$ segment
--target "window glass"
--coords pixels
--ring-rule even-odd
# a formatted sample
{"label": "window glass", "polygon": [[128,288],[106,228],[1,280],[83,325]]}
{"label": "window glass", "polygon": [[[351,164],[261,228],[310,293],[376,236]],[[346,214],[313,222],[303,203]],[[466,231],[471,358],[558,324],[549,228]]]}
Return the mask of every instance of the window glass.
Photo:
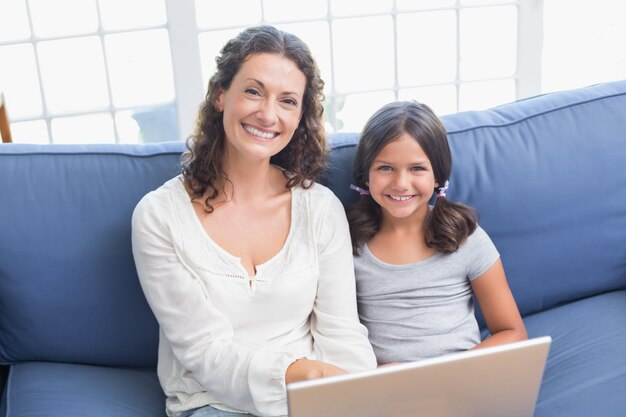
{"label": "window glass", "polygon": [[339,125],[337,130],[341,130],[351,132],[360,132],[364,126],[366,122],[373,114],[377,110],[385,104],[389,103],[395,100],[394,92],[390,90],[369,93],[351,94],[340,100],[337,100],[336,108],[337,114],[336,118]]}
{"label": "window glass", "polygon": [[280,25],[276,26],[280,29],[287,31],[297,36],[305,42],[309,47],[320,69],[321,76],[325,83],[325,90],[328,94],[332,89],[332,74],[329,25],[327,21],[316,21],[318,22],[299,23]]}
{"label": "window glass", "polygon": [[166,102],[173,100],[175,95],[174,90],[172,65],[168,35],[166,30],[159,29],[155,30],[106,35],[105,42],[110,74],[113,103],[116,107],[138,106]]}
{"label": "window glass", "polygon": [[[626,2],[619,0],[598,0],[593,2],[578,0],[544,0],[543,18],[544,26],[543,33],[544,37],[542,63],[542,91],[546,92],[581,87],[601,82],[624,79],[626,75]],[[567,18],[564,18],[563,10],[567,10]]]}
{"label": "window glass", "polygon": [[0,42],[24,39],[30,37],[30,31],[27,16],[25,0],[0,0]]}
{"label": "window glass", "polygon": [[395,66],[393,46],[393,23],[390,16],[344,19],[338,19],[332,22],[333,34],[333,46],[335,77],[335,89],[342,92],[358,91],[391,88],[394,84],[394,70]]}
{"label": "window glass", "polygon": [[167,23],[165,4],[164,0],[98,0],[102,23],[105,30],[120,30],[151,26],[161,25]]}
{"label": "window glass", "polygon": [[460,19],[460,74],[462,79],[467,80],[495,77],[510,76],[514,75],[516,70],[517,38],[517,9],[513,6],[500,6],[502,7],[473,8],[461,10]]}
{"label": "window glass", "polygon": [[51,124],[53,139],[54,143],[72,144],[81,143],[115,143],[115,137],[112,118],[110,113],[97,113],[71,117],[67,117],[53,118]]}
{"label": "window glass", "polygon": [[208,86],[208,81],[215,71],[216,67],[215,59],[227,41],[236,36],[244,28],[237,28],[228,30],[204,32],[199,35],[199,40],[200,56],[202,68],[203,84],[204,89]]}
{"label": "window glass", "polygon": [[456,3],[456,0],[396,0],[396,8],[399,10],[417,10],[432,9],[441,8],[454,7]]}
{"label": "window glass", "polygon": [[3,62],[11,63],[11,65],[6,65],[0,64],[0,87],[4,92],[11,119],[22,117],[35,116],[42,114],[42,103],[36,67],[34,52],[32,44],[24,43],[5,46],[0,46],[0,56]]}
{"label": "window glass", "polygon": [[328,11],[327,1],[304,1],[282,0],[263,0],[263,10],[265,19],[269,21],[281,21],[303,19],[313,19],[327,16]]}
{"label": "window glass", "polygon": [[148,143],[172,141],[180,140],[185,138],[179,137],[179,131],[175,104],[136,109],[131,111],[118,112],[116,119],[117,126],[120,142],[129,143]]}
{"label": "window glass", "polygon": [[261,21],[261,0],[248,0],[226,1],[217,2],[214,0],[196,0],[196,10],[197,24],[200,29],[215,28],[221,28],[231,26],[247,26],[259,24]]}
{"label": "window glass", "polygon": [[439,116],[454,113],[457,111],[457,91],[454,84],[443,85],[406,89],[401,89],[399,92],[399,100],[414,100],[426,104]]}
{"label": "window glass", "polygon": [[386,12],[391,12],[393,5],[393,0],[330,0],[332,15],[335,16],[345,16],[366,14]]}
{"label": "window glass", "polygon": [[48,37],[65,36],[90,33],[95,32],[98,28],[98,20],[97,9],[95,0],[28,0],[35,35],[39,37]]}
{"label": "window glass", "polygon": [[40,42],[37,46],[46,101],[48,109],[51,113],[91,110],[109,106],[106,77],[100,39],[95,37],[89,37]]}
{"label": "window glass", "polygon": [[457,55],[456,34],[456,13],[452,11],[438,11],[407,14],[402,14],[397,17],[398,33],[398,68],[399,82],[401,86],[406,86],[442,82],[450,82],[455,80],[457,70],[456,59]]}
{"label": "window glass", "polygon": [[46,123],[44,120],[33,120],[35,121],[15,122],[11,122],[11,133],[13,142],[18,143],[49,144],[48,133]]}
{"label": "window glass", "polygon": [[460,0],[460,5],[462,6],[466,6],[487,5],[492,5],[505,3],[509,3],[512,1],[510,0]]}
{"label": "window glass", "polygon": [[470,82],[461,84],[459,95],[459,111],[474,110],[481,110],[493,107],[502,104],[514,101],[516,96],[515,91],[515,81],[512,79],[507,79],[503,80],[499,80],[479,82]]}

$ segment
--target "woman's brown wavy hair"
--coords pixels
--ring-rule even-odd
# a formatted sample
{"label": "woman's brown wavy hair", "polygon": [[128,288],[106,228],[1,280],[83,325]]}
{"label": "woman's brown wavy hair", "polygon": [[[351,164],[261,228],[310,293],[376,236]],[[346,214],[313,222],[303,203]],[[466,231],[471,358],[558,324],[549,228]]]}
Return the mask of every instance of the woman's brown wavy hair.
{"label": "woman's brown wavy hair", "polygon": [[[402,101],[388,104],[377,111],[367,122],[361,134],[354,161],[353,173],[357,186],[366,189],[370,168],[377,155],[387,144],[398,139],[405,132],[415,138],[427,156],[432,166],[436,183],[443,186],[449,178],[452,165],[451,154],[445,129],[441,121],[428,106],[414,101]],[[477,218],[474,212],[468,206],[450,201],[445,198],[437,198],[433,208],[426,217],[424,227],[426,245],[444,253],[454,253],[464,241],[476,229]],[[379,230],[382,217],[381,208],[370,195],[362,195],[360,199],[346,210],[350,226],[354,254],[358,256],[358,248],[370,240]],[[438,192],[441,187],[437,187],[432,192]]]}
{"label": "woman's brown wavy hair", "polygon": [[193,199],[199,198],[209,191],[204,202],[209,214],[214,208],[209,202],[218,196],[220,188],[227,180],[224,170],[225,136],[223,121],[223,115],[215,105],[219,93],[228,89],[244,62],[254,54],[263,53],[279,54],[293,61],[307,78],[302,106],[302,116],[299,124],[287,146],[271,159],[271,163],[283,168],[288,188],[299,185],[308,188],[324,168],[328,152],[323,122],[323,93],[324,83],[321,78],[318,67],[307,45],[295,35],[281,31],[271,26],[265,25],[246,29],[227,42],[216,59],[217,67],[215,74],[209,80],[207,94],[199,110],[195,131],[187,142],[187,150],[182,157],[182,174],[186,185],[191,191]]}

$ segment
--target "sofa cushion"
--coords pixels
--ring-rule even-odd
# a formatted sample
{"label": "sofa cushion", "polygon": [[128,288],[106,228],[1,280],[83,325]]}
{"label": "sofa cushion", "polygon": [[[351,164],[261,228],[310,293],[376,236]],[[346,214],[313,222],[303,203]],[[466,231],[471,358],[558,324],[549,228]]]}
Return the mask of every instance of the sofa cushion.
{"label": "sofa cushion", "polygon": [[534,417],[553,417],[557,416],[578,417],[600,416],[605,417],[624,417],[624,397],[626,390],[626,291],[615,291],[574,302],[529,316],[524,319],[530,337],[550,335],[553,340]]}
{"label": "sofa cushion", "polygon": [[28,362],[12,365],[6,389],[3,416],[10,417],[150,417],[165,416],[165,399],[155,371],[100,367],[85,365],[48,363],[44,362]]}
{"label": "sofa cushion", "polygon": [[180,153],[184,148],[184,142],[170,144],[150,145],[33,145],[5,144],[0,147],[0,240],[0,364],[27,361],[73,362],[101,365],[155,368],[157,355],[158,327],[139,285],[131,250],[131,213],[141,197],[177,173]]}
{"label": "sofa cushion", "polygon": [[626,151],[626,81],[617,81],[574,90],[549,94],[501,106],[487,111],[460,113],[444,117],[453,156],[453,170],[447,195],[477,208],[483,227],[489,234],[500,251],[510,285],[523,315],[545,310],[564,303],[618,289],[626,289],[626,264],[624,260],[626,244],[626,172],[624,165]]}

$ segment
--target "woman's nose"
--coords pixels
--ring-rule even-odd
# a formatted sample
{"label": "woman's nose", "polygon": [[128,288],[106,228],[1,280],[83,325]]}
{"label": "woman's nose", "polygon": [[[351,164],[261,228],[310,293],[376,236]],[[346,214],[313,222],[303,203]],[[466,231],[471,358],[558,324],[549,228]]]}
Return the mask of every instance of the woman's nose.
{"label": "woman's nose", "polygon": [[276,105],[273,101],[269,100],[264,100],[261,104],[259,111],[257,112],[257,116],[264,126],[271,126],[276,122],[277,118],[277,112]]}

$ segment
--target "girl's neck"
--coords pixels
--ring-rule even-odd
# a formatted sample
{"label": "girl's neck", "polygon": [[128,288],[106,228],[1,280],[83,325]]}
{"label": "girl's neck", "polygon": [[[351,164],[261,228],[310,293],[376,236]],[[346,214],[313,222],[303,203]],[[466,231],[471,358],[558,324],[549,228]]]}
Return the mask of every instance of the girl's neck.
{"label": "girl's neck", "polygon": [[424,230],[425,220],[430,208],[425,209],[427,210],[417,212],[408,217],[400,219],[391,217],[383,212],[379,232],[400,235],[405,235],[409,234],[413,236],[417,234],[423,237],[424,235]]}

